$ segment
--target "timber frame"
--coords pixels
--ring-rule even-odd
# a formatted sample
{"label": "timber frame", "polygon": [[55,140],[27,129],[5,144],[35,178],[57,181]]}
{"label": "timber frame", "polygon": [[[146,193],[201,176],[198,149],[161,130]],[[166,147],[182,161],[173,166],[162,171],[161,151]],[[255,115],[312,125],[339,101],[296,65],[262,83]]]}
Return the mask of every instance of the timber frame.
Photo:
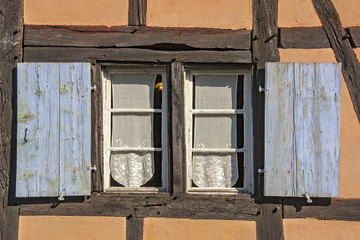
{"label": "timber frame", "polygon": [[[192,28],[160,28],[146,27],[146,0],[129,0],[129,26],[109,28],[100,27],[54,26],[26,26],[22,29],[22,0],[2,1],[0,6],[8,11],[4,15],[5,21],[2,27],[1,38],[7,37],[7,43],[1,51],[0,80],[0,144],[2,148],[0,155],[0,239],[17,239],[18,223],[18,215],[69,215],[98,216],[121,216],[127,218],[127,239],[142,239],[143,217],[161,217],[207,219],[253,220],[257,222],[257,239],[283,239],[283,230],[282,219],[310,217],[331,220],[360,221],[360,199],[314,199],[311,205],[307,204],[305,199],[293,198],[268,198],[263,196],[263,177],[255,170],[264,166],[264,96],[257,93],[258,85],[264,86],[264,66],[267,61],[279,61],[278,48],[332,48],[338,61],[344,62],[342,71],[352,99],[357,116],[360,120],[360,66],[353,51],[354,47],[360,47],[360,27],[342,28],[339,18],[330,0],[314,0],[313,3],[322,23],[322,27],[308,28],[278,28],[277,24],[278,0],[253,0],[253,31]],[[55,198],[38,198],[14,199],[14,175],[16,152],[16,132],[12,126],[16,126],[16,89],[16,63],[22,61],[36,61],[58,62],[87,61],[92,63],[92,83],[97,86],[96,92],[92,94],[92,163],[98,167],[92,176],[93,195],[86,197],[68,197],[61,203]],[[183,66],[190,63],[231,64],[253,66],[253,93],[254,167],[255,194],[251,196],[247,195],[193,195],[185,194],[184,164],[185,152],[185,139],[181,131],[175,131],[171,126],[184,127],[184,112],[173,109],[184,109],[183,101],[177,101],[184,98],[183,79]],[[103,193],[102,134],[102,124],[101,67],[125,63],[156,64],[161,63],[167,65],[169,82],[169,133],[172,147],[170,151],[171,191],[165,194],[127,194]]]}

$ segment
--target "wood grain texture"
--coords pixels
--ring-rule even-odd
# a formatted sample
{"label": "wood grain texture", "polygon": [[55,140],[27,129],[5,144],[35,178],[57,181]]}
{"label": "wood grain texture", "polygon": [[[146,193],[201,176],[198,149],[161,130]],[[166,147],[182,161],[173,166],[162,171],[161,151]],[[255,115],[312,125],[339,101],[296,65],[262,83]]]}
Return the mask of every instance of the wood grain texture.
{"label": "wood grain texture", "polygon": [[24,47],[24,60],[28,62],[65,62],[88,61],[92,60],[103,61],[135,62],[149,62],[154,63],[163,62],[168,63],[176,60],[180,62],[189,63],[251,63],[251,51],[179,51],[158,51],[145,49],[131,48],[85,48],[63,47]]}
{"label": "wood grain texture", "polygon": [[284,198],[284,208],[283,212],[284,218],[315,218],[323,220],[331,220],[354,221],[360,221],[360,199],[341,199],[319,198],[314,198],[312,204],[307,204],[305,199]]}
{"label": "wood grain texture", "polygon": [[[260,205],[260,209],[256,224],[257,235],[257,239],[261,240],[266,239],[276,239],[280,240],[284,239],[283,232],[282,213],[282,209],[281,204],[271,203],[263,203]],[[276,228],[273,227],[276,226]]]}
{"label": "wood grain texture", "polygon": [[142,240],[143,238],[143,234],[144,218],[138,218],[131,215],[129,215],[128,217],[127,215],[126,226],[126,240]]}
{"label": "wood grain texture", "polygon": [[14,0],[12,1],[0,1],[0,7],[1,10],[0,15],[1,20],[0,29],[0,119],[0,207],[0,240],[14,240],[18,238],[18,206],[13,206],[13,199],[15,195],[14,190],[16,171],[14,161],[16,157],[16,134],[14,130],[16,126],[16,76],[15,72],[16,64],[22,60],[22,43],[23,33],[22,29],[23,17],[23,0]]}
{"label": "wood grain texture", "polygon": [[265,123],[265,179],[265,196],[286,196],[301,197],[307,193],[314,197],[337,197],[339,192],[340,110],[340,98],[341,64],[335,63],[266,63],[266,72]]}
{"label": "wood grain texture", "polygon": [[30,197],[90,195],[90,138],[91,134],[90,127],[90,63],[18,63],[18,108],[17,161],[16,197]]}
{"label": "wood grain texture", "polygon": [[279,47],[284,48],[297,48],[308,49],[325,48],[329,48],[330,44],[328,39],[323,28],[319,27],[312,27],[310,28],[300,27],[298,28],[283,28],[279,29]]}
{"label": "wood grain texture", "polygon": [[[259,209],[259,205],[254,202],[254,199],[248,196],[236,196],[184,195],[171,196],[164,194],[155,195],[143,194],[129,194],[109,195],[104,194],[93,196],[79,202],[65,198],[64,202],[56,204],[57,201],[45,203],[31,204],[21,204],[20,215],[58,215],[81,216],[127,216],[131,215],[135,217],[163,217],[180,218],[203,219],[256,220]],[[31,203],[29,198],[28,203]]]}
{"label": "wood grain texture", "polygon": [[25,26],[24,43],[25,46],[32,46],[85,47],[144,47],[156,49],[160,49],[166,47],[173,50],[180,49],[216,49],[249,50],[251,45],[251,31],[243,30],[228,30],[216,29],[194,28],[170,28],[148,27],[122,27],[118,29],[111,29],[107,31],[101,31],[101,29],[83,29],[64,27],[40,26],[30,26]]}
{"label": "wood grain texture", "polygon": [[360,47],[360,27],[351,27],[346,30],[348,31],[350,35],[350,39],[352,46],[352,47],[356,48]]}
{"label": "wood grain texture", "polygon": [[173,62],[171,65],[170,91],[171,97],[171,126],[172,151],[171,155],[172,161],[172,170],[173,194],[182,194],[185,190],[186,175],[185,172],[185,160],[186,156],[185,147],[185,132],[179,129],[185,129],[185,113],[184,98],[185,100],[184,91],[184,83],[183,68],[180,62]]}
{"label": "wood grain texture", "polygon": [[129,4],[128,21],[129,26],[145,26],[146,24],[146,20],[147,4],[147,0],[129,0]]}
{"label": "wood grain texture", "polygon": [[353,103],[353,106],[357,115],[359,122],[360,120],[360,65],[353,50],[349,39],[346,33],[341,24],[340,19],[333,4],[332,4],[331,0],[312,0],[315,9],[318,15],[327,36],[329,40],[331,46],[334,51],[337,61],[342,63],[342,72]]}

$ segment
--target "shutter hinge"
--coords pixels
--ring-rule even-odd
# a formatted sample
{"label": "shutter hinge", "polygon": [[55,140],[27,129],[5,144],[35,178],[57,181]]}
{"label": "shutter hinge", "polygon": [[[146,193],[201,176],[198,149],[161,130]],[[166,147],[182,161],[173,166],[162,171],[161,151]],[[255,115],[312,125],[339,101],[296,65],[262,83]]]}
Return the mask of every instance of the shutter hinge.
{"label": "shutter hinge", "polygon": [[91,92],[96,92],[97,90],[97,89],[96,85],[93,85],[89,88],[93,91]]}
{"label": "shutter hinge", "polygon": [[259,84],[258,92],[260,93],[264,93],[268,91],[270,89],[268,88],[264,88],[260,85]]}
{"label": "shutter hinge", "polygon": [[87,167],[87,170],[90,170],[95,172],[97,169],[96,165],[95,165],[91,167]]}
{"label": "shutter hinge", "polygon": [[260,174],[264,174],[267,173],[267,169],[258,169],[258,173]]}

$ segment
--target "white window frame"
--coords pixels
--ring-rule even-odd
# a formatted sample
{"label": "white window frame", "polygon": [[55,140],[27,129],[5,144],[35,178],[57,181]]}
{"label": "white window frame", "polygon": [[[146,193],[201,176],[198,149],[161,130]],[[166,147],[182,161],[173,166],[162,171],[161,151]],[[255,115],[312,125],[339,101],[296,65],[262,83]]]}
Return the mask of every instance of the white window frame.
{"label": "white window frame", "polygon": [[[102,72],[102,82],[103,90],[102,94],[103,98],[103,143],[104,165],[104,191],[107,192],[137,193],[155,193],[168,192],[169,187],[168,158],[168,124],[167,115],[168,111],[167,100],[167,76],[165,67],[137,65],[135,66],[119,66],[105,67]],[[121,187],[111,186],[110,181],[110,157],[111,151],[122,151],[125,149],[111,147],[111,114],[113,112],[126,114],[133,113],[162,113],[161,138],[161,148],[142,148],[126,149],[126,153],[130,150],[134,152],[141,151],[162,151],[162,165],[161,167],[162,171],[161,175],[162,185],[161,187]],[[121,73],[145,74],[143,73],[162,75],[162,109],[111,109],[111,98],[112,94],[111,75],[114,74],[123,74]]]}
{"label": "white window frame", "polygon": [[[193,70],[189,69],[185,69],[185,79],[184,83],[185,93],[185,120],[186,162],[186,193],[209,194],[253,194],[253,160],[252,151],[253,153],[252,114],[251,91],[252,79],[251,70]],[[212,152],[230,153],[244,152],[244,184],[243,188],[208,188],[192,187],[192,156],[193,150],[192,146],[193,130],[193,114],[206,114],[235,114],[233,115],[244,114],[244,147],[240,149],[239,148],[233,149],[212,149]],[[197,110],[193,110],[193,76],[202,75],[244,75],[244,105],[242,110],[229,109]],[[196,151],[200,151],[198,148]]]}

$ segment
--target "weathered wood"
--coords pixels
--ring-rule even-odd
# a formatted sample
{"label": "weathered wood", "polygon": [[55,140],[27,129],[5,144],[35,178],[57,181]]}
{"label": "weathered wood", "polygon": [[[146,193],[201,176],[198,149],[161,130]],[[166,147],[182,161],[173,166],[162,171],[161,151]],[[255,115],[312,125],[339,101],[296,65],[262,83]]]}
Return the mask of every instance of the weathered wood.
{"label": "weathered wood", "polygon": [[18,206],[8,206],[13,204],[12,201],[13,196],[9,196],[9,188],[12,193],[15,183],[9,179],[10,175],[15,176],[16,169],[12,168],[16,154],[16,134],[13,133],[16,126],[16,89],[16,77],[15,70],[17,62],[21,61],[22,57],[22,39],[23,33],[22,29],[23,17],[23,0],[15,0],[11,1],[0,1],[0,7],[1,11],[0,16],[1,21],[0,28],[0,118],[0,205],[0,240],[13,240],[17,239],[18,233]]}
{"label": "weathered wood", "polygon": [[306,194],[315,197],[337,197],[339,193],[340,113],[340,96],[341,64],[335,63],[266,63],[266,72],[265,123],[265,196],[287,196],[300,197]]}
{"label": "weathered wood", "polygon": [[223,219],[246,220],[256,220],[259,209],[259,205],[255,203],[253,198],[247,196],[187,195],[170,196],[168,195],[124,195],[125,194],[109,196],[104,195],[93,196],[81,202],[75,202],[65,197],[65,202],[57,203],[55,198],[53,203],[41,203],[37,200],[37,204],[25,204],[26,202],[31,203],[30,199],[24,199],[20,209],[20,215],[51,215],[90,216],[127,216],[131,215],[135,217],[163,217],[180,218],[203,219]]}
{"label": "weathered wood", "polygon": [[92,171],[92,191],[97,192],[103,191],[103,133],[103,119],[102,106],[103,102],[102,98],[102,94],[101,66],[97,64],[93,64],[91,70],[92,68],[92,85],[97,87],[96,88],[91,95],[91,149],[91,159],[92,166],[96,166],[96,171]]}
{"label": "weathered wood", "polygon": [[360,221],[360,199],[341,199],[319,198],[314,198],[312,204],[307,204],[305,199],[284,198],[284,213],[283,211],[284,218],[315,218],[323,220],[332,220],[355,221]]}
{"label": "weathered wood", "polygon": [[279,29],[279,47],[284,48],[300,48],[304,49],[325,48],[329,48],[330,44],[328,39],[323,28],[319,27],[299,27],[297,28],[283,28]]}
{"label": "weathered wood", "polygon": [[351,27],[346,30],[348,31],[350,35],[350,39],[352,46],[353,47],[355,48],[360,47],[360,27]]}
{"label": "weathered wood", "polygon": [[129,0],[129,5],[128,20],[128,24],[131,26],[145,26],[146,24],[146,20],[147,4],[147,0]]}
{"label": "weathered wood", "polygon": [[67,27],[35,26],[25,26],[24,33],[24,46],[31,46],[86,47],[144,47],[156,49],[165,48],[171,48],[171,50],[182,49],[222,49],[245,50],[249,50],[251,45],[251,31],[243,30],[203,29],[205,28],[169,28],[147,27],[125,27],[108,31],[104,31],[88,29],[88,30]]}
{"label": "weathered wood", "polygon": [[186,166],[184,162],[186,157],[185,146],[185,135],[184,131],[180,131],[180,129],[185,129],[185,113],[184,98],[185,100],[184,91],[184,82],[183,69],[181,63],[177,62],[171,64],[170,79],[171,111],[171,125],[170,132],[171,130],[172,148],[172,152],[171,156],[172,160],[172,170],[173,194],[179,194],[185,192],[185,166]]}
{"label": "weathered wood", "polygon": [[251,51],[157,51],[144,49],[130,48],[108,48],[104,49],[98,48],[84,48],[62,47],[24,47],[24,60],[28,62],[65,62],[88,61],[92,60],[103,61],[140,62],[170,62],[175,60],[186,63],[251,63]]}
{"label": "weathered wood", "polygon": [[143,238],[143,230],[144,218],[138,218],[131,215],[129,215],[128,217],[127,215],[126,228],[126,240],[142,240]]}
{"label": "weathered wood", "polygon": [[90,64],[86,63],[18,63],[18,100],[17,163],[16,197],[26,197],[90,195],[90,138],[91,134],[90,127]]}
{"label": "weathered wood", "polygon": [[[277,47],[278,43],[278,30],[277,26],[278,6],[278,0],[253,0],[253,60],[256,64],[254,70],[253,99],[254,107],[253,111],[254,141],[254,164],[255,184],[256,188],[255,193],[258,199],[263,199],[263,190],[264,186],[263,181],[263,176],[257,173],[257,169],[264,167],[264,105],[264,94],[259,94],[256,90],[259,85],[264,86],[265,82],[265,62],[275,62],[279,61],[279,55]],[[277,210],[278,205],[274,204],[267,205],[261,205],[260,216],[257,217],[257,239],[283,239],[283,226],[281,218],[281,211]]]}
{"label": "weathered wood", "polygon": [[340,19],[333,4],[332,4],[331,0],[312,0],[315,9],[317,13],[328,38],[331,46],[334,51],[336,58],[338,62],[342,62],[342,72],[353,103],[353,106],[357,115],[359,122],[360,120],[360,65],[353,50],[349,39],[346,33],[341,24]]}

